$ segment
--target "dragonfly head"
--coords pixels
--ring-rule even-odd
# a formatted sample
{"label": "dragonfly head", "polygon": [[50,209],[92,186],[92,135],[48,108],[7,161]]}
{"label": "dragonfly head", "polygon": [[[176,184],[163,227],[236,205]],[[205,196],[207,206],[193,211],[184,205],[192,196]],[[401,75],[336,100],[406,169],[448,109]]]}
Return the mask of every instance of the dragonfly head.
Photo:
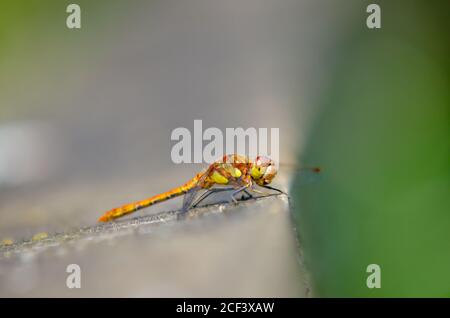
{"label": "dragonfly head", "polygon": [[265,185],[269,184],[276,175],[277,171],[274,161],[267,157],[261,156],[257,156],[252,166],[251,171],[251,176],[254,181],[259,185]]}

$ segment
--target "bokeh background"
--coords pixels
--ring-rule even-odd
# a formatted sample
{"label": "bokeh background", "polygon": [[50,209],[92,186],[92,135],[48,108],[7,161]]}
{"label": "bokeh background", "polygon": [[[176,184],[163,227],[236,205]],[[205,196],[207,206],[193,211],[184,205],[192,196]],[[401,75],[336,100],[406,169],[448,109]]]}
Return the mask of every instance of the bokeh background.
{"label": "bokeh background", "polygon": [[[330,69],[330,80],[316,100],[320,111],[308,138],[308,144],[300,154],[302,160],[324,166],[324,180],[321,184],[306,188],[292,187],[299,205],[296,214],[304,244],[307,249],[307,263],[313,275],[317,293],[323,296],[404,297],[450,297],[450,254],[447,249],[450,239],[449,188],[449,92],[447,21],[442,10],[449,7],[439,1],[432,6],[416,1],[378,1],[382,9],[382,27],[379,32],[355,27],[343,35],[341,40],[330,54],[336,57]],[[367,277],[366,266],[375,263],[381,266],[381,289],[369,289],[362,283]]]}
{"label": "bokeh background", "polygon": [[[150,237],[132,236],[125,239],[4,260],[0,264],[1,296],[205,296],[450,296],[450,275],[448,193],[448,46],[445,1],[436,1],[432,8],[418,1],[377,1],[382,11],[382,29],[369,31],[366,26],[368,1],[234,0],[145,1],[141,0],[75,1],[82,9],[82,29],[68,30],[65,23],[69,1],[0,1],[0,240],[21,241],[41,232],[52,234],[94,224],[104,210],[169,189],[192,177],[202,166],[172,164],[170,132],[177,127],[193,128],[194,119],[202,119],[204,127],[280,127],[280,156],[282,163],[323,166],[321,180],[305,185],[294,169],[281,169],[275,185],[292,193],[294,223],[282,203],[255,209],[241,219],[220,219],[191,228],[161,230]],[[69,262],[80,263],[89,283],[79,291],[65,289],[65,265]],[[366,267],[373,262],[382,268],[382,289],[371,290],[366,287]],[[139,214],[177,208],[180,202],[174,201]],[[299,235],[308,274],[299,259],[295,235]]]}

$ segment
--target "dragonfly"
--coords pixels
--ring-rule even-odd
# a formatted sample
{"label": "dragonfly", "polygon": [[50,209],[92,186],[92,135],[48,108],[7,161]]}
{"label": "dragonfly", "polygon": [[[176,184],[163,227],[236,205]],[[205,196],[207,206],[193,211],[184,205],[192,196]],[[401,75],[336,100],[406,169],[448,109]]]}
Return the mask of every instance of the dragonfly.
{"label": "dragonfly", "polygon": [[[250,198],[254,196],[250,193],[266,194],[256,188],[261,187],[281,193],[285,193],[284,192],[269,185],[277,174],[277,169],[274,161],[268,157],[264,156],[257,156],[253,161],[246,156],[235,154],[225,156],[211,164],[208,168],[198,173],[190,180],[182,185],[144,200],[126,204],[108,211],[101,216],[97,221],[104,222],[108,222],[153,205],[180,196],[184,195],[183,203],[181,211],[183,213],[198,205],[213,193],[225,191],[230,192],[229,199],[229,203],[238,203],[237,197],[240,193],[244,193]],[[313,168],[313,172],[318,172],[318,168]]]}

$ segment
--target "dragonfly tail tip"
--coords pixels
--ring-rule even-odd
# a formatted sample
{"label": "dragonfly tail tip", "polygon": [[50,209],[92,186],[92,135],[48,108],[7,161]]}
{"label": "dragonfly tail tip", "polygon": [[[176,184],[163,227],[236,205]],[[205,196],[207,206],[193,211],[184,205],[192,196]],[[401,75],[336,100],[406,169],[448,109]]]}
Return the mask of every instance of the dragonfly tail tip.
{"label": "dragonfly tail tip", "polygon": [[99,219],[98,217],[98,222],[106,222],[110,220],[108,216],[106,215],[101,216]]}

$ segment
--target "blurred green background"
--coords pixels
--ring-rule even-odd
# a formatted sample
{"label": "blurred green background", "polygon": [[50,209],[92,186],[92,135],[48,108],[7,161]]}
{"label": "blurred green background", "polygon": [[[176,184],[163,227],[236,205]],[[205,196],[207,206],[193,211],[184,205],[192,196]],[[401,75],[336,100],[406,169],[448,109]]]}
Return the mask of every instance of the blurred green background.
{"label": "blurred green background", "polygon": [[[49,0],[44,1],[34,0],[20,0],[16,1],[0,0],[0,66],[2,70],[0,77],[1,96],[0,113],[0,121],[35,118],[44,118],[49,115],[57,115],[61,109],[66,110],[61,104],[71,98],[73,90],[82,87],[81,80],[88,75],[88,70],[105,57],[113,39],[117,34],[117,27],[123,24],[124,16],[129,10],[125,2],[116,0],[106,1],[71,1]],[[71,33],[66,27],[66,19],[68,15],[65,8],[72,3],[77,3],[82,9],[82,28]],[[48,91],[53,93],[54,100],[48,98]]]}
{"label": "blurred green background", "polygon": [[[419,1],[376,1],[382,9],[382,29],[373,31],[355,26],[364,22],[357,18],[353,28],[343,35],[336,48],[330,54],[330,82],[317,100],[321,108],[305,148],[300,157],[301,162],[314,163],[324,168],[321,182],[302,188],[298,180],[294,185],[297,219],[300,229],[300,235],[306,250],[307,265],[311,270],[317,295],[329,297],[341,296],[384,297],[450,297],[449,128],[448,18],[443,17],[448,10],[448,3],[441,2],[427,3]],[[373,263],[381,266],[381,289],[366,288],[366,267]]]}

